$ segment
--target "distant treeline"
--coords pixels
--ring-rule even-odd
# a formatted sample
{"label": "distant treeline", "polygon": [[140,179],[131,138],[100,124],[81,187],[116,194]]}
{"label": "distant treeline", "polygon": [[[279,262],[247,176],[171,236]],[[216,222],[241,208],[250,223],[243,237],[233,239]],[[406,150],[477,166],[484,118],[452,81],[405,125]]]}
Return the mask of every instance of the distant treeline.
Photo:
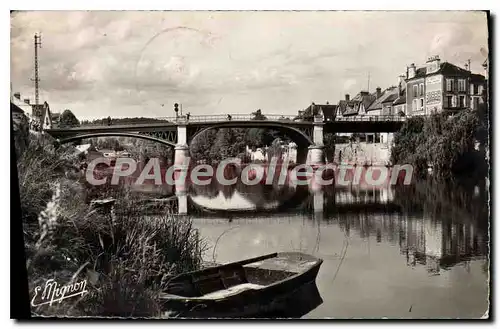
{"label": "distant treeline", "polygon": [[93,120],[82,120],[80,125],[108,125],[109,122],[113,125],[118,125],[137,124],[160,123],[165,123],[169,122],[168,120],[152,118],[141,117],[127,118],[112,118],[108,117],[108,118],[97,119]]}

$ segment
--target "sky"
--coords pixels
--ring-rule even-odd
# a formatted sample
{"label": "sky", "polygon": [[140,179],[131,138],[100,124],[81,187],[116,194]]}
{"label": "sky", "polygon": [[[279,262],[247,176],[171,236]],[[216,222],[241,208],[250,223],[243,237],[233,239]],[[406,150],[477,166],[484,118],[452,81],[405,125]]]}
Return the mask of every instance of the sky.
{"label": "sky", "polygon": [[248,114],[260,108],[264,114],[294,115],[314,102],[335,104],[347,94],[353,96],[361,90],[374,91],[376,87],[386,88],[397,84],[398,78],[410,64],[424,65],[428,57],[438,54],[442,60],[462,66],[470,59],[472,72],[483,73],[482,65],[488,46],[487,16],[482,12],[453,11],[433,12],[380,12],[332,11],[289,12],[155,11],[23,11],[11,13],[11,78],[12,92],[20,92],[22,98],[34,99],[34,33],[41,32],[42,46],[39,53],[40,100],[48,102],[53,113],[69,109],[80,119],[111,117],[162,117],[174,115],[173,103],[181,103],[184,111],[194,115],[225,114]]}

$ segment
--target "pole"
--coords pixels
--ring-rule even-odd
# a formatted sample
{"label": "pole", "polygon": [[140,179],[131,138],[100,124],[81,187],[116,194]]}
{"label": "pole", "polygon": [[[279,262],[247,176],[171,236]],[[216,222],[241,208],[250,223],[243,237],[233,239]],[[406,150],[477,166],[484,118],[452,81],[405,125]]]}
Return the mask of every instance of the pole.
{"label": "pole", "polygon": [[41,49],[41,35],[35,34],[34,37],[35,56],[34,61],[34,79],[33,79],[35,83],[35,105],[38,106],[39,104],[39,83],[38,62],[38,50],[39,46]]}

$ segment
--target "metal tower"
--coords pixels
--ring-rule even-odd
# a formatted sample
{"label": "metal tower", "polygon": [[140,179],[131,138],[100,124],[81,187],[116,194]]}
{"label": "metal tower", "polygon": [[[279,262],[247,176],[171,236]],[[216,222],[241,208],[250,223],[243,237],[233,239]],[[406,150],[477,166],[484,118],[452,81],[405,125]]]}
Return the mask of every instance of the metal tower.
{"label": "metal tower", "polygon": [[41,49],[41,35],[35,34],[34,37],[35,56],[34,59],[34,79],[32,79],[35,83],[35,103],[38,107],[39,103],[39,84],[38,63],[38,50],[39,46]]}

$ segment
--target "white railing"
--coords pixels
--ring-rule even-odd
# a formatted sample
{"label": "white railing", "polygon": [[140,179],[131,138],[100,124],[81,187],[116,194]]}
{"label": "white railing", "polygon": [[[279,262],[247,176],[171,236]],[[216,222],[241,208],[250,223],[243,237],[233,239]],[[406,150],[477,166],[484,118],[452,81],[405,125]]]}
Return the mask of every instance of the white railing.
{"label": "white railing", "polygon": [[[249,114],[224,114],[220,115],[184,115],[176,117],[158,117],[154,119],[173,121],[172,122],[186,121],[189,122],[211,122],[234,121],[246,121],[257,120],[255,115]],[[285,115],[267,114],[261,115],[266,118],[262,120],[277,121],[290,121],[297,117],[295,116]]]}
{"label": "white railing", "polygon": [[[254,114],[222,114],[220,115],[184,115],[175,117],[155,117],[150,119],[159,120],[157,124],[167,121],[170,123],[207,123],[214,122],[237,121],[252,121],[257,119]],[[406,117],[397,115],[375,115],[369,116],[358,115],[354,116],[335,117],[334,120],[324,119],[322,121],[329,122],[335,121],[340,122],[398,122],[405,121]],[[263,114],[264,120],[270,121],[297,122],[311,122],[313,118],[303,119],[297,116],[274,114]],[[126,124],[124,125],[156,124],[155,122],[143,123],[134,123]],[[86,124],[83,126],[105,126],[108,124]],[[125,124],[116,123],[112,120],[111,125],[123,125]]]}
{"label": "white railing", "polygon": [[[185,115],[177,117],[159,117],[154,119],[168,120],[174,122],[182,121],[193,122],[211,122],[234,121],[247,121],[256,120],[255,115],[237,114],[224,115],[205,115],[187,116]],[[335,121],[361,122],[372,121],[405,121],[406,117],[397,115],[374,115],[372,116],[357,116],[335,117]],[[301,119],[296,116],[268,114],[263,114],[264,120],[273,121],[292,121],[296,119],[295,121],[311,121]]]}
{"label": "white railing", "polygon": [[405,116],[393,115],[382,115],[374,116],[376,115],[372,116],[355,116],[337,117],[336,116],[335,121],[361,122],[372,121],[378,122],[383,121],[405,121],[406,117]]}

